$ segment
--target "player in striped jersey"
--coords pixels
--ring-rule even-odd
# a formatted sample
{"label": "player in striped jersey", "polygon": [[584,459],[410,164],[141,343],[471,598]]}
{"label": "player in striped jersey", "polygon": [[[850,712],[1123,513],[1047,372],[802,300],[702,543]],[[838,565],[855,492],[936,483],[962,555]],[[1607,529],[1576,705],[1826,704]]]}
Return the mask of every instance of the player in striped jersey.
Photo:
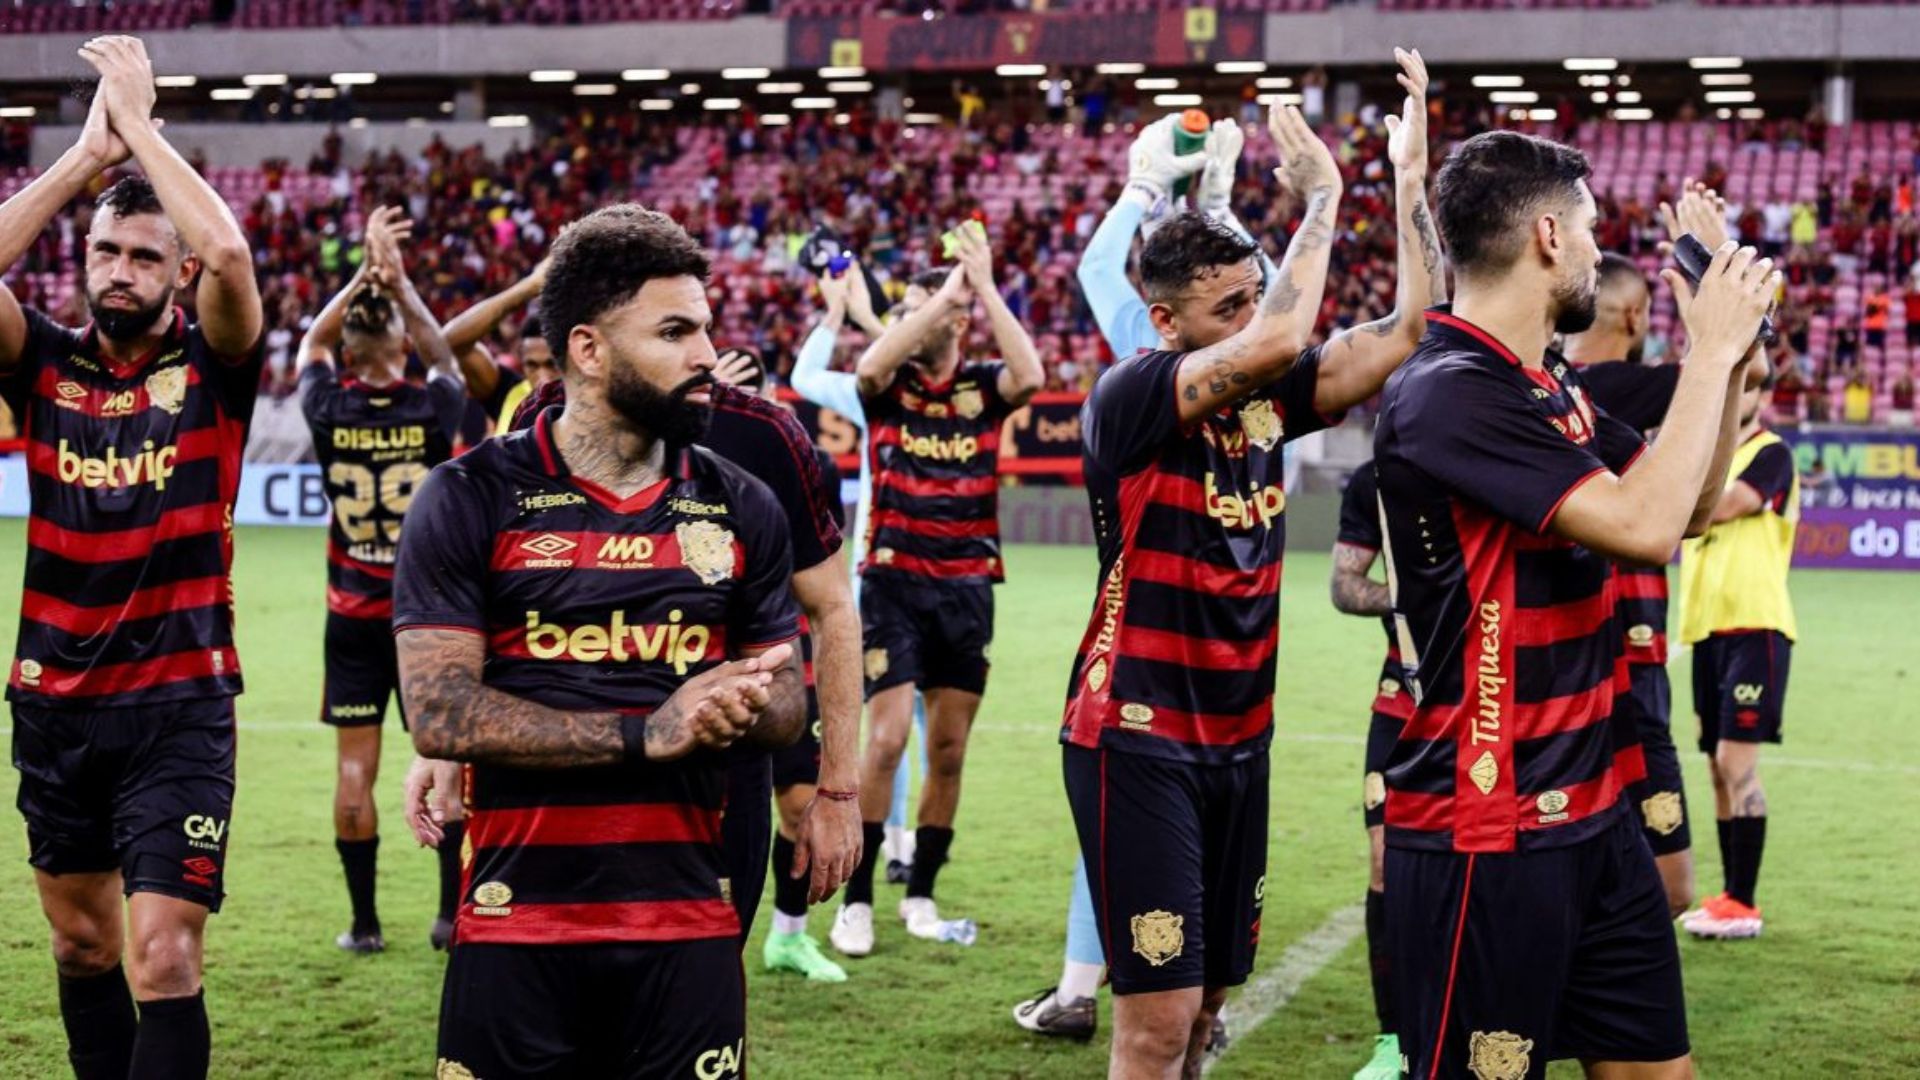
{"label": "player in striped jersey", "polygon": [[[1044,379],[1035,346],[997,291],[988,242],[964,228],[957,230],[959,266],[936,277],[918,276],[908,291],[905,314],[860,357],[856,376],[868,424],[873,496],[860,598],[871,727],[862,766],[863,859],[850,883],[832,937],[840,951],[859,957],[872,949],[872,883],[894,778],[905,743],[916,687],[926,697],[928,768],[918,811],[914,861],[899,914],[914,937],[970,939],[971,932],[939,918],[932,893],[952,842],[967,738],[985,687],[992,626],[992,586],[1002,579],[997,514],[997,452],[1003,420],[1035,394]],[[961,360],[975,298],[985,308],[1002,361]]]}
{"label": "player in striped jersey", "polygon": [[1779,276],[1750,249],[1720,248],[1696,293],[1668,270],[1693,344],[1659,437],[1649,450],[1637,431],[1593,407],[1574,368],[1548,348],[1554,333],[1578,333],[1593,324],[1599,262],[1587,160],[1576,150],[1516,132],[1485,132],[1456,146],[1437,176],[1436,214],[1456,277],[1453,310],[1431,312],[1422,346],[1386,386],[1374,451],[1403,680],[1416,704],[1387,765],[1385,901],[1400,1045],[1415,1077],[1544,1076],[1548,1060],[1579,1057],[1593,1074],[1648,1078],[1692,1075],[1679,962],[1661,880],[1623,792],[1644,773],[1640,746],[1616,721],[1615,696],[1628,686],[1611,558],[1655,565],[1708,519],[1731,452],[1739,379]]}
{"label": "player in striped jersey", "polygon": [[[316,317],[303,342],[300,399],[331,504],[322,720],[338,731],[334,826],[352,911],[352,925],[335,940],[343,950],[369,954],[385,949],[374,893],[378,846],[377,805],[373,795],[380,759],[381,729],[389,698],[398,695],[398,671],[391,629],[393,568],[406,509],[430,469],[448,458],[466,402],[466,391],[439,326],[407,276],[399,245],[412,229],[397,208],[378,208],[369,215],[362,267]],[[429,939],[441,949],[450,938],[463,825],[455,819],[440,847],[440,911]],[[429,363],[425,387],[405,379],[409,344]],[[337,373],[334,353],[343,344],[344,379]]]}
{"label": "player in striped jersey", "polygon": [[[93,323],[76,333],[0,291],[0,389],[26,437],[31,511],[17,656],[8,686],[30,861],[49,923],[72,1065],[78,1077],[205,1076],[211,1047],[201,977],[206,916],[219,908],[234,782],[234,698],[241,690],[231,610],[232,508],[261,368],[262,311],[246,239],[225,202],[158,133],[152,67],[138,39],[104,36],[80,49],[102,78],[77,143],[0,208],[0,266],[11,266],[57,214],[107,170],[133,158],[146,176],[126,178],[100,194],[87,238],[83,281]],[[189,322],[174,297],[195,286],[198,322]]]}
{"label": "player in striped jersey", "polygon": [[[745,1006],[736,914],[726,895],[720,836],[728,746],[765,750],[793,743],[805,718],[785,513],[761,481],[695,443],[710,421],[713,364],[704,252],[667,217],[624,204],[591,213],[557,241],[541,303],[550,344],[562,361],[568,403],[541,412],[530,429],[494,439],[434,470],[411,507],[396,574],[395,628],[416,749],[426,758],[467,762],[470,860],[443,997],[439,1042],[442,1075],[737,1075],[744,1071]],[[442,765],[418,765],[409,780],[409,817],[423,839],[438,840],[428,805],[459,782]]]}

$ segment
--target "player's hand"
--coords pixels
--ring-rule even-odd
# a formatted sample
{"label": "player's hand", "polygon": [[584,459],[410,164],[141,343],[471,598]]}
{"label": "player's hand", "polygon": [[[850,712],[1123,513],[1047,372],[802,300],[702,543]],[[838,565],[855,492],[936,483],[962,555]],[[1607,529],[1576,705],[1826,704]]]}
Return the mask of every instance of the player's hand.
{"label": "player's hand", "polygon": [[770,700],[769,689],[775,673],[791,659],[792,647],[784,643],[756,657],[724,663],[687,681],[647,719],[645,735],[646,759],[653,761],[673,761],[699,749],[724,749],[749,731]]}
{"label": "player's hand", "polygon": [[944,306],[950,310],[965,309],[971,305],[972,299],[967,279],[967,270],[964,263],[953,269],[933,298],[932,302]]}
{"label": "player's hand", "polygon": [[1428,150],[1427,133],[1427,105],[1428,73],[1423,59],[1417,49],[1411,51],[1395,48],[1395,57],[1401,68],[1397,80],[1407,93],[1400,116],[1388,115],[1385,120],[1388,137],[1388,154],[1395,168],[1404,173],[1417,173],[1424,180]]}
{"label": "player's hand", "polygon": [[1691,342],[1687,362],[1698,360],[1723,364],[1729,375],[1743,361],[1758,335],[1761,321],[1777,294],[1782,278],[1770,259],[1760,259],[1752,247],[1738,247],[1730,241],[1719,246],[1696,291],[1689,286],[1684,275],[1671,267],[1661,273],[1674,293]]}
{"label": "player's hand", "polygon": [[1731,239],[1726,222],[1726,202],[1716,191],[1691,178],[1686,178],[1682,185],[1683,194],[1677,207],[1663,201],[1658,209],[1670,240],[1658,246],[1662,256],[1671,254],[1673,243],[1691,232],[1710,252],[1716,250]]}
{"label": "player's hand", "polygon": [[850,265],[841,278],[848,283],[848,313],[860,327],[877,333],[879,321],[862,264],[856,261]]}
{"label": "player's hand", "polygon": [[[119,166],[130,158],[131,152],[125,142],[113,128],[109,119],[106,99],[104,93],[96,92],[92,101],[76,147],[84,155],[92,171],[96,173]],[[164,119],[153,118],[150,125],[157,131],[164,125]]]}
{"label": "player's hand", "polygon": [[1341,175],[1332,153],[1307,121],[1296,105],[1274,105],[1269,114],[1269,131],[1281,154],[1282,163],[1274,175],[1286,189],[1302,200],[1310,199],[1314,193],[1324,190],[1330,195],[1338,194],[1342,184]]}
{"label": "player's hand", "polygon": [[759,365],[744,351],[737,349],[727,349],[721,353],[711,373],[715,380],[729,386],[739,386],[759,370]]}
{"label": "player's hand", "polygon": [[390,272],[390,284],[396,284],[405,271],[401,244],[410,239],[414,223],[402,217],[401,208],[388,206],[375,208],[367,218],[364,238],[366,257],[372,267]]}
{"label": "player's hand", "polygon": [[863,856],[863,832],[858,800],[826,799],[816,795],[806,806],[796,829],[794,860],[786,872],[794,879],[809,874],[808,904],[823,903],[849,879]]}
{"label": "player's hand", "polygon": [[848,309],[851,286],[851,279],[860,276],[856,267],[851,266],[838,277],[829,272],[821,274],[818,279],[818,289],[830,315],[837,317],[844,316]]}
{"label": "player's hand", "polygon": [[1206,166],[1209,157],[1204,150],[1183,156],[1175,154],[1173,130],[1178,118],[1171,114],[1144,127],[1128,151],[1129,173],[1126,187],[1131,192],[1138,192],[1148,204],[1168,195],[1177,181],[1197,173]]}
{"label": "player's hand", "polygon": [[964,226],[955,230],[958,242],[955,253],[955,259],[965,274],[966,282],[973,292],[983,295],[996,289],[993,274],[992,252],[990,244],[971,227]]}
{"label": "player's hand", "polygon": [[98,94],[106,99],[109,120],[121,133],[149,125],[157,93],[154,82],[152,66],[144,45],[138,38],[121,35],[106,35],[91,39],[79,48],[79,55],[95,68],[101,78]]}
{"label": "player's hand", "polygon": [[416,838],[424,846],[436,848],[445,836],[444,827],[446,822],[464,816],[461,801],[461,767],[459,763],[416,756],[405,778],[403,815]]}
{"label": "player's hand", "polygon": [[1238,161],[1244,148],[1245,134],[1239,123],[1231,118],[1214,121],[1205,149],[1206,162],[1203,176],[1199,187],[1198,208],[1210,214],[1218,214],[1229,210]]}

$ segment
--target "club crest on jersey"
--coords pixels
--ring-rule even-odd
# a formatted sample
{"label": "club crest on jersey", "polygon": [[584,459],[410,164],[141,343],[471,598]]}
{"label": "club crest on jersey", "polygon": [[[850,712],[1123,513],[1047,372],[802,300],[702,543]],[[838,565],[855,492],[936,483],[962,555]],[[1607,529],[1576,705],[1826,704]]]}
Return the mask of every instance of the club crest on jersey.
{"label": "club crest on jersey", "polygon": [[683,522],[676,525],[676,536],[682,555],[683,564],[706,585],[718,585],[733,577],[735,559],[732,532],[716,523],[708,521]]}
{"label": "club crest on jersey", "polygon": [[440,1058],[437,1062],[435,1080],[476,1080],[475,1074],[466,1066],[456,1061]]}
{"label": "club crest on jersey", "polygon": [[21,684],[26,687],[38,687],[43,673],[43,667],[41,663],[32,659],[21,659],[18,665],[18,671]]}
{"label": "club crest on jersey", "polygon": [[1270,451],[1281,442],[1284,436],[1284,424],[1270,400],[1260,399],[1247,402],[1240,410],[1241,425],[1251,443],[1263,451]]}
{"label": "club crest on jersey", "polygon": [[1540,813],[1539,821],[1543,824],[1566,820],[1569,816],[1567,809],[1571,798],[1562,790],[1554,789],[1542,793],[1535,799],[1536,807]]}
{"label": "club crest on jersey", "polygon": [[876,681],[885,676],[889,668],[889,659],[887,651],[883,648],[873,648],[867,650],[864,655],[864,667],[866,679]]}
{"label": "club crest on jersey", "polygon": [[1146,705],[1136,702],[1123,705],[1119,711],[1121,719],[1120,726],[1128,730],[1145,731],[1150,729],[1154,714],[1153,709]]}
{"label": "club crest on jersey", "polygon": [[476,886],[473,893],[473,913],[477,915],[494,916],[505,916],[511,913],[510,903],[513,896],[511,888],[501,881],[489,881]]}
{"label": "club crest on jersey", "polygon": [[173,415],[179,415],[183,410],[187,379],[187,369],[183,364],[157,370],[146,379],[145,385],[149,398],[153,405]]}
{"label": "club crest on jersey", "polygon": [[962,418],[972,420],[984,413],[984,399],[980,390],[970,385],[956,390],[952,400],[954,410]]}
{"label": "club crest on jersey", "polygon": [[1179,957],[1184,951],[1184,917],[1164,910],[1156,910],[1141,914],[1133,915],[1130,920],[1133,950],[1151,965],[1157,967]]}
{"label": "club crest on jersey", "polygon": [[1373,810],[1384,804],[1387,794],[1383,773],[1376,771],[1366,773],[1363,783],[1363,801],[1365,810]]}
{"label": "club crest on jersey", "polygon": [[1655,632],[1652,626],[1645,624],[1638,624],[1629,629],[1627,639],[1630,645],[1638,647],[1646,647],[1652,644],[1655,638]]}
{"label": "club crest on jersey", "polygon": [[1663,836],[1673,834],[1684,822],[1684,809],[1681,795],[1677,792],[1656,792],[1641,803],[1642,818],[1648,828]]}
{"label": "club crest on jersey", "polygon": [[1524,1080],[1530,1064],[1530,1052],[1535,1043],[1510,1032],[1498,1031],[1489,1033],[1476,1031],[1470,1037],[1469,1068],[1478,1080]]}

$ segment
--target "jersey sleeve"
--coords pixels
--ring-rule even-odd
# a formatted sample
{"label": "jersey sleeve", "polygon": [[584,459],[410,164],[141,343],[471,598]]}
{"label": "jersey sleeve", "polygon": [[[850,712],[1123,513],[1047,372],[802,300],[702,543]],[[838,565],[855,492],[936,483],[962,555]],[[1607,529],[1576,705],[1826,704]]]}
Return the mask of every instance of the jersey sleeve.
{"label": "jersey sleeve", "polygon": [[430,372],[426,382],[426,388],[436,421],[443,436],[451,442],[458,434],[467,409],[468,396],[463,380],[458,377]]}
{"label": "jersey sleeve", "polygon": [[1784,512],[1786,500],[1791,492],[1796,470],[1792,454],[1785,444],[1776,442],[1760,450],[1736,479],[1756,489],[1760,496],[1765,510],[1776,514]]}
{"label": "jersey sleeve", "polygon": [[835,523],[844,535],[846,527],[845,503],[841,496],[843,480],[838,464],[832,454],[823,448],[816,446],[814,452],[816,464],[821,474],[823,487],[829,496],[828,508]]}
{"label": "jersey sleeve", "polygon": [[316,457],[324,464],[328,459],[330,447],[330,433],[335,425],[334,409],[340,392],[337,370],[330,363],[310,362],[302,366],[299,375],[297,392],[300,409],[311,434]]}
{"label": "jersey sleeve", "polygon": [[1344,418],[1344,412],[1330,417],[1322,415],[1313,403],[1321,368],[1321,347],[1313,346],[1303,351],[1285,375],[1261,393],[1281,408],[1284,418],[1284,440],[1290,441],[1337,424]]}
{"label": "jersey sleeve", "polygon": [[1576,444],[1558,432],[1517,388],[1478,364],[1468,363],[1433,371],[1434,376],[1404,387],[1394,425],[1403,458],[1456,493],[1477,502],[1499,516],[1535,532],[1544,532],[1565,498],[1584,481],[1609,467],[1593,450]]}
{"label": "jersey sleeve", "polygon": [[486,511],[489,494],[471,473],[455,462],[436,467],[416,492],[407,512],[394,574],[394,628],[451,628],[482,632],[486,631],[485,588],[490,559],[489,539],[495,530]]}
{"label": "jersey sleeve", "polygon": [[800,613],[789,589],[793,570],[792,548],[785,529],[786,519],[771,490],[753,479],[742,485],[738,494],[740,539],[745,555],[745,572],[729,606],[728,637],[735,657],[744,649],[770,646],[798,635]]}
{"label": "jersey sleeve", "polygon": [[0,377],[0,397],[12,412],[17,425],[24,425],[28,400],[33,396],[43,366],[63,350],[71,350],[74,346],[74,334],[39,311],[31,308],[22,308],[26,324],[26,331],[21,350],[13,368]]}
{"label": "jersey sleeve", "polygon": [[999,393],[999,379],[1006,367],[1004,361],[994,360],[966,364],[960,372],[958,377],[976,379],[986,404],[985,416],[992,420],[1001,420],[1015,411],[1015,407]]}
{"label": "jersey sleeve", "polygon": [[1382,548],[1382,535],[1377,496],[1378,487],[1373,465],[1369,460],[1354,471],[1343,494],[1340,512],[1337,539],[1341,543],[1376,551]]}
{"label": "jersey sleeve", "polygon": [[1595,406],[1595,438],[1590,444],[1607,467],[1617,474],[1624,474],[1647,446],[1640,429],[1616,417],[1606,410]]}
{"label": "jersey sleeve", "polygon": [[259,395],[261,378],[265,362],[264,334],[245,353],[235,356],[216,352],[207,342],[202,329],[197,323],[189,327],[189,349],[192,356],[206,358],[207,362],[201,365],[201,377],[209,379],[224,411],[235,419],[250,420]]}
{"label": "jersey sleeve", "polygon": [[753,475],[768,486],[783,512],[786,530],[792,541],[791,559],[794,570],[810,569],[838,553],[842,544],[842,534],[831,513],[831,502],[837,498],[837,491],[830,496],[807,433],[789,410],[771,408],[749,414],[761,420],[749,429],[758,433],[760,444],[750,456]]}
{"label": "jersey sleeve", "polygon": [[1589,366],[1580,372],[1580,378],[1595,404],[1630,426],[1643,431],[1658,426],[1662,423],[1678,384],[1681,366],[1670,364],[1650,367],[1623,361],[1610,361]]}
{"label": "jersey sleeve", "polygon": [[1114,364],[1099,378],[1081,412],[1085,452],[1090,461],[1117,475],[1128,475],[1148,465],[1156,448],[1177,434],[1180,425],[1176,397],[1176,378],[1185,353],[1161,352],[1142,353]]}

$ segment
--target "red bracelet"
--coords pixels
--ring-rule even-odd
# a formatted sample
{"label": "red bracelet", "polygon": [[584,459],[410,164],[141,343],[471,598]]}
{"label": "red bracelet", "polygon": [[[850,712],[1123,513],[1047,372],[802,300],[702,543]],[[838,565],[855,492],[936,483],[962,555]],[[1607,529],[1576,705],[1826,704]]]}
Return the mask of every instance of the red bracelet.
{"label": "red bracelet", "polygon": [[859,795],[858,790],[841,791],[833,790],[822,787],[816,787],[816,795],[834,801],[852,801],[858,799]]}

